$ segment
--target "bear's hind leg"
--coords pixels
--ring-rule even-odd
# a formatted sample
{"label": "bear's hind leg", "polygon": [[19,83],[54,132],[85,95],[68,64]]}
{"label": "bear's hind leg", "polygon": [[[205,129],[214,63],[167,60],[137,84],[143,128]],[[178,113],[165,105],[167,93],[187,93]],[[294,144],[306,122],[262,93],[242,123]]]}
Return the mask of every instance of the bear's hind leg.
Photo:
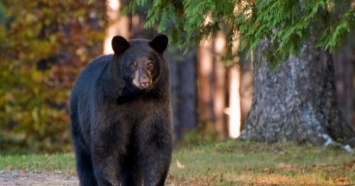
{"label": "bear's hind leg", "polygon": [[135,169],[134,166],[131,166],[127,165],[129,166],[124,166],[122,170],[121,177],[121,185],[124,186],[141,186],[142,184],[142,178],[140,172],[140,170]]}

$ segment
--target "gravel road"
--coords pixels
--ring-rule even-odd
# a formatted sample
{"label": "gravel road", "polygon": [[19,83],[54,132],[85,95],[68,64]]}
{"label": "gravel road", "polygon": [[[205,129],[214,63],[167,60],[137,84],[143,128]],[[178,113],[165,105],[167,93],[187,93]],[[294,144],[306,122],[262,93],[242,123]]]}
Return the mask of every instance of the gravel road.
{"label": "gravel road", "polygon": [[78,181],[77,177],[73,176],[69,176],[53,173],[44,173],[22,172],[12,172],[0,171],[0,186],[74,186],[78,185]]}

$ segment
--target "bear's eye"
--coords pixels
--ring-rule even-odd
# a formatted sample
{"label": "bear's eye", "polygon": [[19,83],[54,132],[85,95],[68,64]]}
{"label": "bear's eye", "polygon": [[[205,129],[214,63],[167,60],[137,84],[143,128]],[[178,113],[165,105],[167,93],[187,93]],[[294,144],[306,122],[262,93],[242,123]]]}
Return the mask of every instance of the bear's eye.
{"label": "bear's eye", "polygon": [[154,66],[152,61],[149,61],[147,64],[148,71],[149,70],[153,70],[153,68]]}
{"label": "bear's eye", "polygon": [[132,61],[131,66],[136,67],[138,66],[138,63],[137,62],[133,62]]}

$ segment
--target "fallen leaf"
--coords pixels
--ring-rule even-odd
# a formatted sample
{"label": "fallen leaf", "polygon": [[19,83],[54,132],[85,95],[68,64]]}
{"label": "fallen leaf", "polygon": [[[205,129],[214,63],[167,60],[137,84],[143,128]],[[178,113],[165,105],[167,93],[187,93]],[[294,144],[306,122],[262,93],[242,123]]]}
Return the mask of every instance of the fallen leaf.
{"label": "fallen leaf", "polygon": [[168,175],[168,179],[173,180],[174,178],[174,176],[170,174]]}
{"label": "fallen leaf", "polygon": [[355,161],[351,161],[347,163],[345,163],[345,167],[352,168],[355,166]]}
{"label": "fallen leaf", "polygon": [[268,167],[266,167],[265,169],[264,167],[264,171],[268,173],[272,173],[276,171],[272,168]]}
{"label": "fallen leaf", "polygon": [[176,164],[179,169],[184,169],[185,165],[183,165],[183,164],[179,162],[179,159],[178,161],[177,159]]}

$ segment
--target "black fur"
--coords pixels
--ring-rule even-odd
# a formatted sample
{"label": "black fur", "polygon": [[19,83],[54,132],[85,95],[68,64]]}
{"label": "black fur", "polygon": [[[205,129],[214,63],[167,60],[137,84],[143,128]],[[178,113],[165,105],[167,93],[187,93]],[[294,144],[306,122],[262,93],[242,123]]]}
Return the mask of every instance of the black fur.
{"label": "black fur", "polygon": [[[172,115],[170,99],[170,88],[168,64],[163,56],[168,41],[166,35],[158,35],[152,40],[126,40],[120,36],[115,36],[112,41],[112,46],[115,54],[98,57],[90,63],[78,78],[72,92],[71,101],[71,113],[72,129],[76,158],[77,171],[81,186],[100,185],[164,185],[171,159],[172,149]],[[135,77],[138,83],[132,83]]]}

